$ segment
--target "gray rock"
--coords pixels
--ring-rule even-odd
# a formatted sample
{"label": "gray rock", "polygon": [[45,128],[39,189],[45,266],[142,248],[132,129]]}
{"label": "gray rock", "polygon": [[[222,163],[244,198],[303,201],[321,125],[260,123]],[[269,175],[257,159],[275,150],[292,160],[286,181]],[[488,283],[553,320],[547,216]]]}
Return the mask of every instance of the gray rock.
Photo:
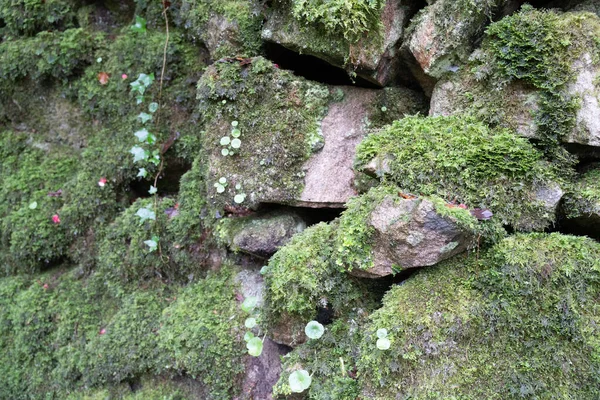
{"label": "gray rock", "polygon": [[260,257],[268,257],[273,254],[290,240],[292,236],[303,231],[306,227],[306,223],[297,213],[276,211],[264,214],[236,219],[229,230],[228,234],[229,240],[229,245],[232,250],[237,250]]}
{"label": "gray rock", "polygon": [[466,61],[473,50],[476,39],[483,33],[483,29],[490,21],[490,16],[495,13],[510,12],[513,1],[501,0],[494,6],[487,2],[480,2],[474,5],[467,5],[463,2],[452,0],[438,0],[421,11],[412,21],[408,29],[409,33],[403,44],[404,54],[408,53],[427,75],[438,79],[447,72],[454,72]]}
{"label": "gray rock", "polygon": [[460,228],[455,221],[448,217],[443,217],[436,212],[434,204],[426,199],[401,199],[397,200],[388,195],[370,212],[369,224],[374,230],[372,253],[373,267],[367,270],[353,269],[350,273],[356,276],[374,278],[390,275],[402,269],[430,266],[467,250],[474,241],[473,235]]}
{"label": "gray rock", "polygon": [[295,19],[287,2],[275,3],[261,33],[263,40],[279,44],[291,50],[321,58],[333,65],[353,71],[359,76],[379,85],[384,86],[390,83],[398,76],[400,64],[398,53],[405,27],[416,9],[417,2],[409,0],[387,0],[381,12],[381,29],[370,33],[354,44],[340,35],[330,34],[324,34],[323,28],[317,25],[306,24]]}
{"label": "gray rock", "polygon": [[246,359],[244,376],[242,386],[241,384],[242,391],[237,399],[240,400],[273,400],[272,393],[273,387],[277,382],[282,371],[281,358],[286,352],[282,347],[268,338],[264,338],[262,354],[258,357],[254,357],[248,356]]}

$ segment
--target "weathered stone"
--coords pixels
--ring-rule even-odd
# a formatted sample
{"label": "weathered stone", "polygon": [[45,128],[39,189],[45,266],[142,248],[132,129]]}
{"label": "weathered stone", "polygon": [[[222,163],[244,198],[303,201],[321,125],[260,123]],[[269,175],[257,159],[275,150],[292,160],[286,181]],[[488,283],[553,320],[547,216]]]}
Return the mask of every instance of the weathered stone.
{"label": "weathered stone", "polygon": [[483,29],[490,20],[490,16],[496,12],[502,15],[502,11],[507,12],[511,9],[510,4],[515,2],[503,0],[492,2],[481,2],[476,5],[465,5],[465,3],[452,0],[439,0],[425,8],[417,17],[413,19],[408,29],[409,33],[403,45],[405,51],[407,50],[426,74],[435,78],[439,78],[448,71],[455,71],[459,65],[464,63],[472,51],[477,37],[483,33]]}
{"label": "weathered stone", "polygon": [[308,321],[302,321],[299,317],[288,314],[282,314],[277,323],[270,326],[269,337],[276,343],[291,347],[296,347],[306,342],[307,338],[304,332],[304,328],[307,322]]}
{"label": "weathered stone", "polygon": [[278,380],[282,370],[281,361],[281,357],[287,352],[282,347],[268,338],[264,338],[262,354],[258,357],[247,356],[246,359],[243,382],[241,386],[243,392],[235,399],[242,400],[273,400],[272,392],[273,387]]}
{"label": "weathered stone", "polygon": [[323,28],[317,24],[306,24],[295,19],[288,4],[284,2],[275,5],[269,15],[262,32],[262,38],[267,41],[279,44],[291,50],[311,55],[322,59],[333,65],[346,68],[354,72],[361,77],[376,84],[384,86],[390,83],[398,76],[400,65],[400,58],[398,52],[405,27],[416,10],[416,2],[403,0],[387,0],[381,12],[381,23],[378,29],[369,33],[356,42],[345,39],[342,35],[337,35],[325,32]]}
{"label": "weathered stone", "polygon": [[[354,173],[352,168],[356,147],[372,127],[376,128],[426,109],[425,97],[412,90],[401,88],[389,88],[379,90],[350,87],[330,87],[296,77],[287,71],[279,69],[264,59],[256,58],[249,67],[227,63],[218,63],[207,70],[199,85],[199,95],[204,113],[208,116],[205,124],[204,151],[209,152],[207,186],[211,202],[219,208],[234,204],[235,195],[244,194],[241,206],[255,208],[262,203],[287,204],[308,207],[342,207],[356,192],[353,186]],[[233,140],[233,130],[240,134],[241,145],[230,155],[223,156],[222,150],[232,151],[231,146],[220,144]],[[223,177],[226,184],[220,189],[217,184]]]}
{"label": "weathered stone", "polygon": [[260,215],[241,218],[232,218],[228,220],[230,226],[226,235],[229,247],[233,250],[240,251],[253,255],[266,258],[273,254],[290,240],[292,236],[303,231],[306,227],[306,222],[297,214],[293,212],[276,211]]}
{"label": "weathered stone", "polygon": [[430,200],[417,198],[396,200],[388,195],[371,211],[368,224],[374,229],[372,240],[372,260],[373,266],[367,270],[356,268],[351,270],[351,275],[374,278],[390,275],[399,270],[433,265],[464,251],[473,243],[473,235],[460,227],[452,218],[442,216],[436,211],[435,206]]}

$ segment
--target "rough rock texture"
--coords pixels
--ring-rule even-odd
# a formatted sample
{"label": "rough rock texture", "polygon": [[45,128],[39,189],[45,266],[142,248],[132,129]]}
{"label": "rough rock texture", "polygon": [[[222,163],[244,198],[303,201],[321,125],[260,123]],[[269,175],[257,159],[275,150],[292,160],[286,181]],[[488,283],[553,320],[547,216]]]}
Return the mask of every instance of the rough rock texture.
{"label": "rough rock texture", "polygon": [[293,15],[288,3],[277,3],[269,15],[262,32],[262,38],[267,41],[279,44],[294,51],[311,55],[318,57],[336,66],[345,67],[365,79],[382,86],[387,85],[397,77],[400,71],[400,59],[398,53],[405,27],[416,10],[416,2],[411,0],[388,0],[383,7],[380,16],[380,23],[376,29],[363,36],[357,41],[350,40],[337,33],[326,33],[323,28],[316,23],[309,24],[296,20]]}
{"label": "rough rock texture", "polygon": [[303,231],[306,227],[306,223],[296,212],[276,211],[249,217],[228,219],[229,225],[226,239],[230,248],[235,251],[241,251],[255,256],[267,258],[273,254],[290,240],[292,236]]}
{"label": "rough rock texture", "polygon": [[273,400],[272,391],[273,387],[277,382],[281,373],[281,358],[286,352],[284,348],[266,337],[263,343],[263,349],[260,357],[247,357],[245,367],[245,375],[241,386],[242,392],[237,399],[242,400]]}
{"label": "rough rock texture", "polygon": [[[356,146],[366,135],[369,128],[376,128],[407,115],[424,111],[426,105],[423,96],[409,89],[393,88],[379,90],[344,87],[333,88],[293,76],[290,72],[281,70],[262,58],[253,59],[251,66],[220,62],[206,71],[199,85],[199,95],[206,115],[204,148],[209,154],[209,169],[206,181],[212,204],[219,208],[234,204],[236,194],[245,195],[240,206],[254,208],[261,203],[273,203],[297,205],[308,207],[342,207],[347,200],[354,195],[352,167]],[[238,150],[222,143],[234,140],[234,129],[242,142]],[[227,183],[220,193],[216,185],[223,177]],[[224,150],[231,153],[223,157]]]}
{"label": "rough rock texture", "polygon": [[[430,112],[432,116],[469,112],[492,124],[511,128],[521,136],[532,139],[556,141],[575,146],[567,147],[577,152],[578,147],[600,146],[600,124],[596,116],[600,113],[600,107],[598,103],[600,66],[598,62],[598,51],[593,41],[600,29],[600,18],[590,13],[573,13],[543,12],[524,7],[519,13],[493,24],[488,31],[482,46],[471,55],[469,64],[452,74],[448,74],[439,81],[433,91]],[[527,48],[540,42],[538,36],[548,37],[567,37],[566,41],[549,40],[539,47],[538,61],[528,60],[524,62],[520,55]],[[501,53],[505,48],[513,48],[512,52]]]}
{"label": "rough rock texture", "polygon": [[483,29],[490,20],[495,11],[509,11],[511,1],[503,0],[481,1],[475,4],[452,0],[439,0],[425,8],[411,23],[408,35],[404,43],[404,49],[408,51],[423,71],[428,75],[439,79],[446,72],[455,70],[466,60],[473,49],[474,43],[478,36],[483,33]]}
{"label": "rough rock texture", "polygon": [[[338,263],[349,268],[351,274],[360,277],[376,278],[394,274],[402,270],[433,265],[466,250],[475,243],[475,234],[454,216],[450,216],[444,202],[437,201],[436,205],[428,199],[412,197],[406,199],[398,196],[398,190],[389,189],[373,189],[361,199],[357,199],[350,204],[348,210],[342,215],[337,236],[337,249],[341,254],[337,257]],[[462,217],[476,221],[467,210],[454,210],[463,213]]]}

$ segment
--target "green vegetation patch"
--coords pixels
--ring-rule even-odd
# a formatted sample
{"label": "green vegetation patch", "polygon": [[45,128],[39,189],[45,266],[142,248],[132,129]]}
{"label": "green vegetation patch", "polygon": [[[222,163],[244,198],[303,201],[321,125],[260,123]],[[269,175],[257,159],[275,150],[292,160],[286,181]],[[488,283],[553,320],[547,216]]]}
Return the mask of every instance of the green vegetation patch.
{"label": "green vegetation patch", "polygon": [[[468,399],[488,398],[495,399],[523,396],[542,398],[559,398],[564,397],[593,398],[598,396],[599,338],[598,322],[600,315],[597,299],[600,292],[600,246],[590,239],[553,234],[520,234],[506,239],[483,255],[481,259],[457,257],[436,267],[425,269],[399,286],[394,287],[384,298],[383,307],[372,315],[367,327],[358,369],[364,391],[379,399],[407,396],[420,399],[458,397]],[[388,329],[391,346],[389,350],[377,350],[375,331],[381,328]]]}
{"label": "green vegetation patch", "polygon": [[517,137],[508,130],[491,128],[471,117],[460,116],[423,118],[418,116],[405,118],[367,137],[357,148],[356,167],[358,171],[368,172],[386,182],[391,182],[415,195],[436,195],[450,202],[462,203],[471,208],[489,208],[494,214],[493,218],[523,230],[542,229],[555,220],[554,213],[544,209],[542,202],[535,197],[538,189],[554,182],[560,183],[567,169],[560,171],[557,166],[544,160],[541,152],[537,150],[525,139]]}
{"label": "green vegetation patch", "polygon": [[563,207],[568,218],[577,218],[592,214],[600,214],[600,169],[591,169],[582,175],[578,181],[573,186],[570,193],[565,195]]}
{"label": "green vegetation patch", "polygon": [[267,324],[277,325],[290,317],[305,324],[316,317],[318,308],[330,309],[337,316],[345,315],[355,308],[368,308],[372,301],[368,287],[357,279],[343,272],[334,262],[334,239],[338,223],[327,224],[320,223],[294,236],[290,242],[276,253],[269,261],[266,277],[266,286],[264,314]]}
{"label": "green vegetation patch", "polygon": [[347,40],[353,42],[357,41],[362,35],[371,31],[378,31],[381,23],[380,14],[385,4],[385,0],[335,0],[331,1],[323,0],[291,0],[292,12],[294,17],[301,23],[317,24],[322,26],[331,34],[341,34]]}
{"label": "green vegetation patch", "polygon": [[73,27],[75,22],[76,7],[78,2],[74,0],[11,0],[4,3],[0,8],[0,19],[4,23],[0,30],[0,35],[8,36],[25,35],[32,35],[44,30],[53,30]]}
{"label": "green vegetation patch", "polygon": [[34,37],[19,39],[10,39],[0,43],[0,87],[4,88],[7,83],[27,77],[34,80],[38,80],[50,77],[63,80],[92,62],[92,56],[95,43],[94,35],[80,28],[66,30],[62,32],[41,32]]}

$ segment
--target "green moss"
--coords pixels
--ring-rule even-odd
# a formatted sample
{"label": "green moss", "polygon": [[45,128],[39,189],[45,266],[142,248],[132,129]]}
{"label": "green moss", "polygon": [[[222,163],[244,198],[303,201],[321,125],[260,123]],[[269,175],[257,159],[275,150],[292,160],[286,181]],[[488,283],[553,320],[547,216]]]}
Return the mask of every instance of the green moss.
{"label": "green moss", "polygon": [[[115,220],[105,231],[99,244],[98,253],[98,262],[99,272],[112,281],[128,282],[149,280],[154,277],[160,277],[170,280],[186,280],[188,275],[202,270],[203,263],[195,257],[203,255],[190,251],[186,247],[177,242],[174,237],[174,231],[179,233],[183,231],[170,229],[173,220],[178,218],[175,200],[167,198],[163,198],[154,203],[152,199],[139,199],[120,215]],[[155,213],[155,221],[149,219],[142,222],[141,218],[137,214],[140,209],[148,209]],[[158,250],[151,252],[144,242],[154,237],[158,238]]]}
{"label": "green moss", "polygon": [[563,208],[566,212],[567,218],[576,218],[595,213],[600,214],[600,169],[592,169],[582,175],[578,181],[572,186],[570,193],[567,193],[564,198]]}
{"label": "green moss", "polygon": [[[251,58],[248,65],[235,61],[219,62],[210,67],[199,82],[198,95],[200,110],[204,117],[203,157],[212,165],[205,179],[211,207],[222,210],[225,205],[233,205],[235,194],[247,194],[242,206],[254,206],[267,195],[271,202],[290,203],[300,195],[304,183],[302,166],[311,154],[315,136],[319,134],[320,123],[326,111],[329,94],[327,87],[294,76],[288,71],[280,70],[264,58]],[[238,129],[242,146],[237,150],[230,146],[220,144],[221,138],[234,139],[233,129]],[[218,194],[214,185],[221,177],[227,180],[226,191]],[[222,156],[222,149],[233,151],[234,155]]]}
{"label": "green moss", "polygon": [[230,398],[235,392],[240,373],[245,369],[242,360],[245,349],[243,339],[243,314],[236,300],[236,288],[233,278],[233,269],[225,268],[218,273],[211,273],[203,280],[191,285],[182,291],[174,302],[164,310],[161,325],[159,351],[166,355],[165,369],[180,372],[184,372],[205,384],[209,391],[206,399],[217,399]]}
{"label": "green moss", "polygon": [[326,326],[325,334],[319,340],[310,340],[297,348],[292,352],[283,357],[283,364],[282,373],[278,382],[274,388],[273,394],[279,398],[292,394],[288,383],[289,375],[297,369],[306,369],[312,376],[312,383],[307,397],[314,400],[347,399],[356,399],[359,395],[359,382],[349,376],[355,374],[356,367],[355,362],[358,356],[359,349],[356,344],[362,340],[362,332],[359,326],[363,324],[368,314],[364,309],[348,318],[337,320]]}
{"label": "green moss", "polygon": [[320,0],[291,0],[291,4],[293,16],[300,22],[306,24],[317,24],[323,27],[331,34],[338,34],[343,36],[347,40],[353,42],[357,41],[363,34],[373,31],[379,30],[381,24],[380,17],[385,1],[381,0],[363,1],[365,0],[349,0],[351,1],[339,0],[328,1]]}
{"label": "green moss", "polygon": [[332,310],[338,317],[346,314],[356,307],[368,307],[373,298],[364,294],[369,291],[360,281],[342,272],[334,262],[334,240],[337,224],[320,223],[294,236],[290,242],[280,250],[270,259],[266,276],[265,317],[267,324],[275,325],[290,317],[307,322],[316,318],[318,307]]}
{"label": "green moss", "polygon": [[66,79],[85,66],[92,62],[92,57],[97,38],[81,28],[67,30],[63,32],[42,32],[30,38],[6,40],[0,44],[0,87],[4,88],[10,82],[27,77],[34,80],[41,80],[45,78]]}
{"label": "green moss", "polygon": [[[490,25],[487,30],[481,48],[457,78],[465,86],[464,95],[457,98],[457,104],[462,104],[461,108],[476,114],[486,122],[518,130],[531,119],[533,124],[532,132],[526,133],[541,140],[541,145],[551,158],[565,159],[569,157],[556,144],[573,131],[580,103],[578,98],[568,93],[568,84],[575,80],[574,63],[587,53],[595,60],[599,50],[597,38],[600,31],[600,22],[597,16],[589,13],[560,13],[556,11],[536,10],[526,4],[516,13]],[[519,98],[519,91],[523,91],[528,99]]]}
{"label": "green moss", "polygon": [[493,218],[504,224],[509,224],[525,230],[542,229],[555,220],[555,216],[543,208],[543,203],[534,197],[538,188],[558,182],[569,173],[566,167],[559,171],[558,167],[543,160],[543,155],[524,139],[516,136],[507,130],[489,128],[473,118],[460,115],[449,117],[407,117],[367,137],[358,147],[356,165],[358,171],[370,171],[382,180],[392,182],[405,190],[417,195],[436,195],[448,201],[457,201],[465,204],[470,208],[489,208],[495,214]]}
{"label": "green moss", "polygon": [[0,6],[0,18],[3,22],[3,26],[0,29],[0,35],[31,35],[44,30],[51,30],[68,28],[74,26],[76,2],[71,0],[14,0]]}
{"label": "green moss", "polygon": [[[598,330],[596,325],[600,315],[597,299],[600,286],[599,245],[588,239],[552,234],[523,234],[505,239],[480,259],[459,257],[423,271],[388,292],[383,301],[383,307],[372,315],[370,324],[365,327],[365,338],[358,367],[364,393],[370,393],[377,399],[405,396],[422,399],[428,398],[500,399],[516,397],[547,398],[592,398],[598,396]],[[383,351],[375,349],[375,330],[386,327],[391,343],[391,350]]]}

